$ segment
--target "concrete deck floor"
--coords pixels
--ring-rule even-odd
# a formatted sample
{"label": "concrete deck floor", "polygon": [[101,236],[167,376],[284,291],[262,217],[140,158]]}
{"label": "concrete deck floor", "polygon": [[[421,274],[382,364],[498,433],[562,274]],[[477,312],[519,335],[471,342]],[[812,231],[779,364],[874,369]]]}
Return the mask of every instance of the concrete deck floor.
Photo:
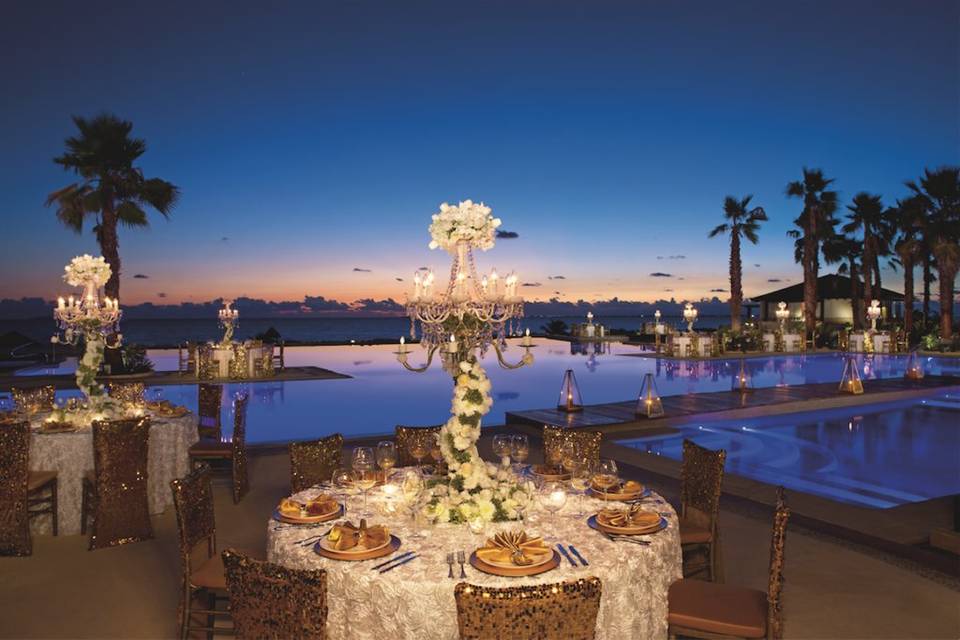
{"label": "concrete deck floor", "polygon": [[[34,537],[34,556],[27,558],[0,558],[0,638],[172,638],[177,634],[176,615],[180,566],[178,557],[175,515],[171,510],[154,519],[156,540],[88,553],[85,536]],[[786,552],[785,612],[786,638],[960,638],[960,586],[955,579],[916,570],[912,564],[793,526],[788,529]],[[267,517],[279,499],[287,493],[289,473],[286,454],[274,453],[250,457],[252,490],[239,505],[233,505],[226,484],[215,485],[218,540],[220,548],[231,546],[263,548]],[[723,552],[727,582],[765,590],[771,521],[768,513],[724,506],[721,518]],[[669,480],[659,480],[654,488],[675,502],[678,487]],[[481,450],[488,448],[489,433],[481,443]]]}

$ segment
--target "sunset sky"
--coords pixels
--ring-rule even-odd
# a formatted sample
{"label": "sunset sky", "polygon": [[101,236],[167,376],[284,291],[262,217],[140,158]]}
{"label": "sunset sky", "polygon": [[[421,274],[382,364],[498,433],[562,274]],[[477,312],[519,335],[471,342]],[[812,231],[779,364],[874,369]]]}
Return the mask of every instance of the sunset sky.
{"label": "sunset sky", "polygon": [[782,192],[809,165],[834,178],[845,204],[860,189],[883,194],[888,205],[906,193],[902,183],[929,167],[960,163],[959,4],[925,0],[921,2],[388,2],[18,3],[6,6],[0,37],[11,54],[1,59],[5,98],[0,104],[0,220],[3,224],[0,297],[54,296],[68,289],[59,279],[64,264],[77,253],[99,253],[89,229],[80,237],[62,227],[43,203],[46,194],[74,179],[51,161],[74,130],[69,117],[107,110],[132,121],[149,148],[140,164],[146,174],[178,184],[183,198],[168,222],[154,215],[151,230],[121,230],[124,302],[173,302],[245,295],[274,300],[316,295],[342,299],[402,297],[416,267],[448,268],[447,255],[427,249],[429,217],[443,200],[483,199],[517,235],[478,257],[483,269],[518,270],[529,298],[725,298],[728,242],[706,236],[720,220],[723,196],[751,194],[770,216],[758,246],[744,249],[745,292],[748,296],[803,279],[786,234],[799,207]]}

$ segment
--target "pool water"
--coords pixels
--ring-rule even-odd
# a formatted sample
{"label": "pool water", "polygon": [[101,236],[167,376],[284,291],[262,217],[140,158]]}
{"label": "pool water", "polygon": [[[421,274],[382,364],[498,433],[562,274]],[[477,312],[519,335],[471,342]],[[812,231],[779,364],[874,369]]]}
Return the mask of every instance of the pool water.
{"label": "pool water", "polygon": [[874,508],[886,508],[960,493],[960,395],[940,393],[931,397],[902,402],[738,420],[710,421],[694,420],[680,427],[677,435],[627,440],[618,443],[649,453],[680,460],[682,456],[682,440],[689,439],[704,447],[727,450],[726,472],[847,503]]}
{"label": "pool water", "polygon": [[[439,424],[448,418],[453,383],[437,364],[421,375],[406,371],[396,360],[394,345],[354,346],[288,347],[284,353],[287,366],[319,366],[352,376],[348,379],[226,384],[227,394],[247,390],[252,394],[248,414],[248,440],[253,443],[279,442],[316,438],[338,431],[348,437],[391,433],[396,424]],[[592,404],[629,400],[637,395],[644,373],[654,373],[661,395],[728,390],[739,367],[739,360],[677,361],[628,356],[642,353],[642,347],[613,343],[581,344],[535,338],[535,364],[514,371],[502,370],[490,354],[484,359],[492,384],[493,408],[483,421],[487,425],[503,424],[506,412],[555,406],[564,370],[573,368],[585,403]],[[756,387],[839,381],[843,362],[838,354],[784,355],[745,359]],[[859,363],[865,379],[903,376],[905,356],[860,356]],[[153,386],[149,395],[196,409],[197,385]],[[960,359],[929,358],[925,365],[927,373],[960,373]],[[177,351],[150,350],[148,354],[158,370],[176,370]],[[20,372],[25,375],[72,373],[76,363],[70,359],[57,368],[40,367]],[[506,350],[507,360],[517,361],[523,353],[514,342]],[[409,360],[412,367],[424,364],[423,353],[416,348]],[[58,396],[73,396],[78,392],[63,392]]]}

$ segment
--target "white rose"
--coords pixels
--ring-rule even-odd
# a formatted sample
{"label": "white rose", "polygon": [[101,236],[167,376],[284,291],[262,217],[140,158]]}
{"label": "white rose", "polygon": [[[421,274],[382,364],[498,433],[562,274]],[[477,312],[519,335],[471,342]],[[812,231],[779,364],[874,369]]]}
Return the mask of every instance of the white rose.
{"label": "white rose", "polygon": [[490,500],[479,500],[477,506],[478,512],[481,518],[485,521],[492,521],[496,512],[496,507]]}

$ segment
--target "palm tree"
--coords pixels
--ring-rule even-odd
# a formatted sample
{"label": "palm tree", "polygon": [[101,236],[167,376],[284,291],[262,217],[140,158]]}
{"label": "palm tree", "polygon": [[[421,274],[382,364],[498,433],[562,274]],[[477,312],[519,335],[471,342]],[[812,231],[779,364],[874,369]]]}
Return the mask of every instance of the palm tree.
{"label": "palm tree", "polygon": [[851,299],[853,327],[858,330],[864,327],[865,308],[861,304],[859,264],[863,257],[863,243],[855,238],[840,234],[835,234],[823,241],[823,250],[825,261],[829,264],[839,263],[838,274],[848,274],[851,282]]}
{"label": "palm tree", "polygon": [[711,238],[721,234],[730,233],[730,254],[729,265],[731,328],[735,333],[741,329],[742,281],[741,236],[753,244],[758,242],[757,234],[761,221],[769,220],[762,206],[747,210],[753,195],[748,195],[739,201],[730,195],[725,198],[723,208],[726,222],[715,227],[709,234]]}
{"label": "palm tree", "polygon": [[167,218],[177,201],[180,192],[175,185],[158,178],[144,178],[142,171],[133,164],[146,150],[145,140],[129,137],[133,124],[106,113],[90,119],[77,116],[72,117],[80,135],[68,137],[65,142],[67,152],[54,159],[55,163],[80,176],[80,180],[50,193],[46,200],[46,207],[56,203],[56,215],[64,225],[78,233],[82,232],[84,220],[88,217],[94,218],[94,232],[103,255],[112,268],[112,276],[105,286],[105,295],[119,299],[121,264],[119,254],[118,223],[133,227],[144,227],[149,225],[144,206],[151,207]]}
{"label": "palm tree", "polygon": [[799,258],[803,266],[804,278],[804,317],[807,332],[814,332],[816,324],[817,282],[818,276],[820,247],[823,240],[833,236],[836,223],[835,215],[837,204],[837,192],[827,189],[834,180],[825,178],[821,170],[803,168],[803,180],[789,183],[786,189],[787,196],[802,199],[804,204],[802,211],[793,223],[800,229],[787,232],[793,237],[802,239]]}
{"label": "palm tree", "polygon": [[900,263],[904,271],[904,329],[909,338],[913,330],[914,278],[914,268],[923,250],[923,240],[918,235],[924,221],[924,202],[917,196],[912,196],[899,201],[894,209],[896,216],[894,222],[897,233],[896,241],[894,247]]}
{"label": "palm tree", "polygon": [[[888,212],[884,209],[881,196],[860,192],[853,199],[853,204],[846,207],[851,212],[846,218],[850,221],[842,227],[845,233],[863,232],[863,299],[868,305],[870,300],[879,297],[881,280],[879,265],[879,257],[890,254],[890,242],[893,235],[893,226]],[[859,299],[853,299],[852,303],[858,305],[864,304]]]}
{"label": "palm tree", "polygon": [[931,250],[936,260],[939,290],[940,314],[940,331],[941,339],[948,340],[952,337],[953,313],[953,293],[955,280],[960,266],[960,167],[942,167],[934,171],[925,170],[918,183],[909,180],[906,184],[923,203],[927,212],[927,222],[926,229]]}

